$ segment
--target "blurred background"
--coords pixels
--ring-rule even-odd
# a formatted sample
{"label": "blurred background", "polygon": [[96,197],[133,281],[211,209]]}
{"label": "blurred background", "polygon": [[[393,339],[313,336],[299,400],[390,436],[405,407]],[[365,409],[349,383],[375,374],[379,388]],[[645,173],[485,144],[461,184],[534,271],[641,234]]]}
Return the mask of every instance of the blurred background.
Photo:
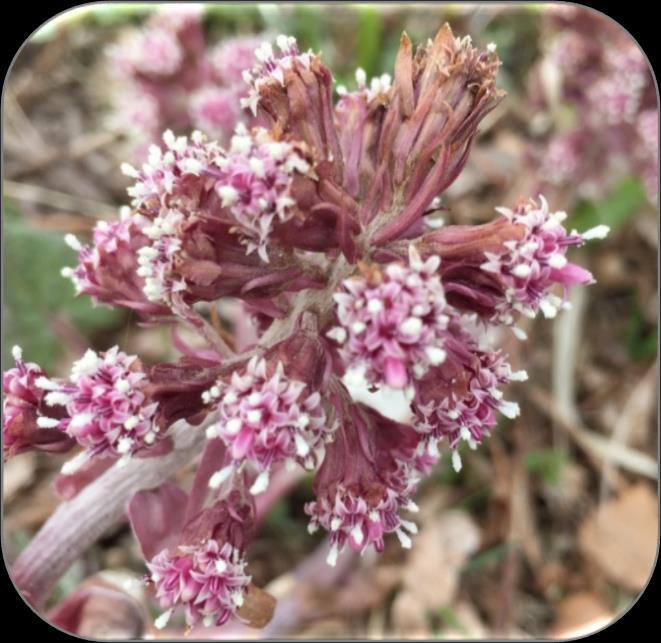
{"label": "blurred background", "polygon": [[[319,50],[338,83],[355,89],[354,71],[361,66],[369,78],[391,72],[402,29],[416,42],[425,42],[447,20],[457,35],[469,34],[480,48],[494,42],[502,62],[498,83],[509,95],[483,124],[466,169],[443,197],[447,224],[490,221],[495,208],[543,192],[553,208],[568,211],[568,226],[582,230],[603,222],[612,228],[607,240],[577,252],[598,283],[571,294],[572,308],[554,320],[528,323],[528,342],[502,339],[514,366],[527,368],[531,379],[509,393],[523,408],[520,418],[505,421],[483,448],[464,454],[464,469],[456,474],[446,460],[419,491],[420,531],[410,552],[389,541],[382,557],[366,556],[352,569],[310,577],[306,572],[318,557],[324,534],[308,535],[302,506],[313,495],[308,479],[276,505],[248,556],[256,584],[298,605],[295,619],[270,635],[304,637],[568,638],[599,629],[627,610],[646,585],[657,553],[657,392],[658,114],[654,84],[645,58],[625,30],[598,13],[567,5],[224,5],[106,4],[69,11],[43,26],[23,47],[8,78],[3,101],[4,162],[3,236],[4,242],[3,369],[11,366],[11,345],[21,344],[26,358],[61,376],[88,345],[100,350],[116,343],[149,362],[177,358],[166,328],[141,328],[127,312],[92,306],[87,298],[77,299],[59,269],[74,262],[74,254],[61,240],[70,231],[84,239],[99,218],[112,218],[127,200],[120,162],[138,163],[166,127],[184,134],[196,127],[223,141],[243,116],[233,107],[242,91],[241,76],[260,40],[284,33],[296,36],[302,49]],[[108,534],[65,574],[50,600],[51,607],[84,583],[110,583],[128,594],[121,611],[108,604],[92,605],[81,618],[81,633],[97,637],[178,637],[184,627],[174,619],[168,631],[156,633],[151,620],[158,611],[148,590],[136,582],[146,570],[126,524]],[[4,464],[4,554],[10,562],[57,506],[51,483],[63,458],[26,453]],[[208,637],[260,636],[260,632],[231,629],[205,631]],[[192,466],[178,476],[184,485],[190,479]]]}

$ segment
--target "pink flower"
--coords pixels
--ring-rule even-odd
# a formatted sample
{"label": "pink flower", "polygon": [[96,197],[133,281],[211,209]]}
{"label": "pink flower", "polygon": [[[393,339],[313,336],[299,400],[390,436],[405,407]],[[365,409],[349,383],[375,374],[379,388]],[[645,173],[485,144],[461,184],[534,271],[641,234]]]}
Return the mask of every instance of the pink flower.
{"label": "pink flower", "polygon": [[147,564],[150,572],[149,579],[156,587],[156,596],[165,612],[156,620],[156,626],[160,629],[166,625],[174,609],[179,606],[184,606],[188,626],[192,627],[201,621],[206,626],[221,626],[242,606],[250,579],[245,573],[246,563],[240,551],[228,543],[220,544],[215,540],[208,540],[200,545],[181,545],[173,552],[164,549]]}
{"label": "pink flower", "polygon": [[120,67],[128,74],[142,74],[146,76],[171,76],[178,71],[182,63],[184,54],[175,35],[164,29],[151,29],[143,32],[134,34],[124,43],[122,47],[115,50],[115,56]]}
{"label": "pink flower", "polygon": [[251,135],[240,123],[232,140],[229,151],[216,161],[220,169],[219,178],[215,185],[215,189],[221,200],[222,206],[226,207],[237,224],[241,234],[245,239],[248,254],[256,250],[263,261],[268,262],[267,243],[277,222],[284,223],[292,219],[296,211],[294,207],[296,203],[292,195],[292,179],[296,174],[305,175],[312,171],[301,147],[284,141],[277,141],[270,137],[267,131],[261,128],[254,130]]}
{"label": "pink flower", "polygon": [[309,469],[314,467],[318,456],[317,452],[332,435],[319,393],[311,390],[305,382],[289,377],[281,361],[272,364],[263,358],[252,357],[242,373],[235,370],[227,383],[221,381],[202,395],[207,403],[214,405],[219,414],[219,421],[207,431],[210,438],[220,437],[229,449],[230,464],[225,468],[219,470],[211,482],[212,486],[218,486],[230,475],[232,470],[245,461],[253,465],[260,474],[250,490],[255,494],[262,492],[268,485],[270,471],[274,464],[288,460],[295,461]]}
{"label": "pink flower", "polygon": [[141,275],[139,256],[141,249],[148,246],[151,239],[141,231],[145,224],[145,219],[135,215],[127,208],[122,208],[120,219],[116,221],[100,221],[94,228],[92,246],[83,246],[77,238],[72,235],[66,235],[65,240],[78,254],[78,265],[74,268],[62,268],[62,276],[71,279],[78,295],[83,294],[91,296],[95,302],[127,307],[145,316],[161,316],[169,313],[168,309],[149,300],[145,293],[146,281]]}
{"label": "pink flower", "polygon": [[262,39],[251,35],[237,37],[228,39],[218,45],[210,52],[209,57],[215,74],[218,81],[226,85],[236,85],[243,84],[243,72],[252,68],[255,63],[255,50],[260,47]]}
{"label": "pink flower", "polygon": [[3,372],[3,425],[2,429],[4,458],[7,458],[25,451],[33,449],[56,452],[68,451],[73,445],[73,441],[57,429],[43,429],[37,424],[44,408],[43,402],[44,392],[37,384],[38,380],[46,377],[46,373],[38,364],[23,361],[21,347],[15,346],[12,351],[16,366]]}
{"label": "pink flower", "polygon": [[191,95],[189,110],[193,126],[198,129],[221,140],[227,138],[234,130],[240,115],[236,90],[208,85],[200,88]]}
{"label": "pink flower", "polygon": [[565,289],[574,284],[590,284],[595,280],[588,271],[568,261],[565,255],[568,247],[581,245],[590,239],[603,238],[608,234],[608,226],[601,225],[582,233],[574,231],[568,234],[562,224],[567,215],[563,212],[550,213],[545,199],[540,197],[540,206],[532,200],[513,209],[501,208],[497,209],[507,221],[523,228],[524,234],[520,239],[503,242],[503,252],[484,252],[487,261],[482,264],[482,270],[497,275],[505,285],[505,302],[500,304],[498,313],[503,323],[511,323],[513,310],[533,318],[540,309],[546,318],[554,317],[563,304],[562,300],[549,291],[554,284],[559,284]]}
{"label": "pink flower", "polygon": [[[389,431],[390,422],[364,407],[344,402],[336,406],[343,417],[335,439],[328,447],[325,457],[313,484],[316,500],[305,505],[305,512],[312,517],[308,529],[312,534],[321,526],[329,532],[331,545],[327,559],[329,565],[334,566],[338,555],[347,545],[362,554],[370,545],[379,553],[385,548],[384,535],[394,533],[404,548],[411,548],[410,533],[418,532],[415,524],[398,516],[401,510],[417,511],[417,506],[409,499],[415,490],[417,478],[412,471],[394,458],[392,452],[381,450],[378,437],[380,430]],[[402,428],[413,437],[414,433],[410,428]]]}
{"label": "pink flower", "polygon": [[457,470],[461,465],[457,449],[460,441],[464,440],[474,449],[497,423],[497,411],[511,419],[519,415],[518,404],[504,400],[502,390],[510,381],[524,381],[528,378],[525,371],[513,372],[501,353],[479,348],[471,334],[455,320],[451,327],[454,336],[446,344],[448,357],[442,365],[430,371],[424,379],[416,382],[412,406],[417,419],[414,427],[425,437],[424,442],[429,446],[429,440],[436,441],[446,439],[453,454],[453,464]]}
{"label": "pink flower", "polygon": [[256,114],[261,92],[267,85],[274,84],[285,87],[285,73],[299,66],[304,69],[309,68],[313,54],[309,52],[301,54],[295,38],[281,35],[276,38],[277,51],[274,50],[270,43],[264,42],[255,50],[254,55],[257,61],[252,68],[243,72],[243,78],[250,87],[248,98],[242,99],[242,107],[248,107]]}
{"label": "pink flower", "polygon": [[367,382],[376,385],[383,383],[394,388],[404,388],[412,378],[422,377],[430,366],[438,365],[445,359],[444,340],[449,319],[442,284],[436,273],[441,260],[433,255],[423,262],[415,248],[410,246],[408,266],[397,263],[388,264],[382,272],[379,268],[366,269],[364,276],[351,277],[343,282],[343,290],[333,296],[337,305],[337,317],[340,325],[330,330],[328,336],[341,344],[340,354],[347,367],[365,366]]}
{"label": "pink flower", "polygon": [[38,424],[45,428],[57,428],[75,439],[85,450],[81,459],[65,465],[67,471],[72,471],[89,458],[99,455],[121,456],[125,459],[151,446],[161,437],[160,430],[153,420],[158,405],[151,402],[145,393],[147,380],[136,357],[127,355],[114,347],[100,355],[89,349],[73,366],[69,382],[60,382],[43,377],[37,381],[37,385],[46,391],[45,401],[48,406],[65,407],[67,416],[63,418],[39,417]]}

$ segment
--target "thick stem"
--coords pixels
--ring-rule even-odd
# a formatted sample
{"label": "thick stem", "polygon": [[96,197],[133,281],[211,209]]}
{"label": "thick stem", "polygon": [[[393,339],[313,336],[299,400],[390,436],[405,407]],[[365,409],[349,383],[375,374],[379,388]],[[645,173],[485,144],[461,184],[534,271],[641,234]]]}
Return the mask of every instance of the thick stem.
{"label": "thick stem", "polygon": [[175,443],[173,451],[165,456],[147,459],[134,459],[122,467],[114,466],[89,485],[70,501],[62,503],[16,560],[11,570],[11,575],[18,589],[30,603],[37,607],[42,604],[59,578],[91,545],[122,518],[126,503],[135,492],[157,486],[167,479],[182,466],[201,451],[206,442],[205,429],[216,417],[210,416],[201,426],[193,427],[183,422],[177,423],[171,432]]}

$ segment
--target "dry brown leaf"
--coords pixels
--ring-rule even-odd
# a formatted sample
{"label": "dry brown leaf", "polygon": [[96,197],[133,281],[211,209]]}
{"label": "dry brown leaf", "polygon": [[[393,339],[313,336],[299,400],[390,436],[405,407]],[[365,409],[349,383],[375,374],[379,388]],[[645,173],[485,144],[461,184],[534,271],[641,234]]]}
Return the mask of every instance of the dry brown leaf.
{"label": "dry brown leaf", "polygon": [[251,627],[260,629],[266,626],[272,619],[276,603],[276,599],[267,592],[251,583],[248,588],[242,607],[238,611],[239,617],[247,623]]}
{"label": "dry brown leaf", "polygon": [[586,556],[597,565],[609,580],[631,591],[637,592],[643,589],[647,582],[655,562],[658,535],[657,500],[655,494],[647,484],[638,484],[623,491],[618,497],[603,504],[586,519],[579,531],[579,547]]}
{"label": "dry brown leaf", "polygon": [[396,633],[409,638],[411,632],[424,632],[428,635],[430,634],[426,612],[422,610],[416,595],[409,589],[405,589],[398,593],[392,605],[392,622]]}
{"label": "dry brown leaf", "polygon": [[548,633],[551,638],[565,639],[586,635],[599,629],[612,621],[615,615],[608,607],[599,596],[592,592],[585,591],[571,594],[558,603],[556,607],[556,618]]}
{"label": "dry brown leaf", "polygon": [[344,585],[330,593],[326,591],[314,596],[315,607],[318,612],[327,615],[339,614],[344,616],[358,614],[383,603],[401,579],[402,569],[398,566],[383,566],[363,568],[352,574]]}
{"label": "dry brown leaf", "polygon": [[470,554],[478,548],[480,541],[480,534],[477,527],[468,514],[458,511],[450,511],[435,521],[423,526],[416,538],[404,574],[404,586],[415,595],[421,611],[434,609],[452,602],[458,586],[460,569]]}

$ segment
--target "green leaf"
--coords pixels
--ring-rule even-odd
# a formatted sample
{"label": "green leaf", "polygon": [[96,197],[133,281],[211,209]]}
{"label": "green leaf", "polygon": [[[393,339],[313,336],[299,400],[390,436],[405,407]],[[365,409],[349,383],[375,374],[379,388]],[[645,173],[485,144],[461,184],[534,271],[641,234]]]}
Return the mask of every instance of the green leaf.
{"label": "green leaf", "polygon": [[605,199],[596,202],[586,201],[579,205],[571,218],[571,225],[581,232],[601,224],[608,225],[614,233],[631,218],[637,214],[646,201],[646,193],[640,181],[633,177],[627,177],[618,184]]}
{"label": "green leaf", "polygon": [[552,449],[540,449],[531,451],[526,455],[525,464],[527,470],[543,479],[548,485],[555,486],[560,482],[563,469],[567,463],[568,459],[567,455],[564,451]]}
{"label": "green leaf", "polygon": [[437,611],[437,615],[444,624],[457,632],[465,636],[469,636],[469,632],[453,608],[450,605],[441,607]]}
{"label": "green leaf", "polygon": [[636,306],[632,312],[626,331],[625,340],[628,352],[632,359],[639,361],[654,358],[657,352],[658,332],[656,327],[650,328],[645,319],[640,309]]}
{"label": "green leaf", "polygon": [[512,545],[506,541],[484,551],[479,553],[464,564],[462,568],[462,573],[468,573],[480,570],[488,566],[494,565],[503,559],[509,551]]}
{"label": "green leaf", "polygon": [[375,7],[357,7],[358,18],[358,22],[356,34],[356,66],[361,67],[365,70],[368,77],[382,73],[378,66],[382,37],[382,24],[379,10]]}
{"label": "green leaf", "polygon": [[61,342],[53,330],[52,320],[57,317],[67,318],[86,335],[117,326],[124,317],[123,311],[100,307],[94,309],[88,297],[75,298],[72,283],[60,275],[61,267],[75,265],[75,253],[65,245],[61,235],[28,227],[20,217],[12,216],[12,208],[6,204],[3,225],[4,243],[5,305],[3,309],[3,369],[11,366],[11,347],[16,344],[22,346],[26,359],[40,363],[45,369],[52,368],[62,351]]}

